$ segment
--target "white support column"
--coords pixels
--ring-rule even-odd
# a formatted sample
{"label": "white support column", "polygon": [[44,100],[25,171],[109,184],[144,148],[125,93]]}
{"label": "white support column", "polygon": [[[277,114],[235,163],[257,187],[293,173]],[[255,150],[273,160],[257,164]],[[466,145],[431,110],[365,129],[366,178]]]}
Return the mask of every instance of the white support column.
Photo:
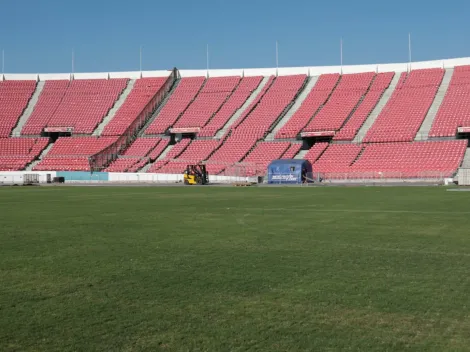
{"label": "white support column", "polygon": [[207,43],[206,50],[206,62],[207,74],[206,74],[208,79],[209,77],[209,46]]}
{"label": "white support column", "polygon": [[75,60],[74,49],[72,49],[72,54],[71,67],[71,71],[73,77],[75,70]]}
{"label": "white support column", "polygon": [[411,33],[409,33],[408,38],[408,45],[409,63],[409,67],[408,71],[411,71],[412,54],[411,43]]}
{"label": "white support column", "polygon": [[279,61],[278,48],[278,42],[276,39],[276,76],[278,76]]}

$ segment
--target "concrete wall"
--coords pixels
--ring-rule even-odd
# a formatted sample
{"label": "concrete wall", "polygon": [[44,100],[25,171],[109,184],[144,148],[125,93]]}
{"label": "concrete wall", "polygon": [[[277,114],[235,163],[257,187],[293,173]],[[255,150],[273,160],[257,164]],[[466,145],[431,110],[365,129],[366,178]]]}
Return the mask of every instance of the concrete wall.
{"label": "concrete wall", "polygon": [[93,173],[87,172],[68,172],[58,171],[57,174],[58,177],[64,177],[65,181],[81,181],[85,182],[102,181],[107,181],[109,180],[108,173],[102,172],[97,172]]}
{"label": "concrete wall", "polygon": [[3,77],[4,80],[32,80],[37,81],[38,79],[38,74],[4,74]]}
{"label": "concrete wall", "polygon": [[[113,173],[99,172],[95,173],[83,172],[77,172],[33,171],[29,172],[21,171],[15,172],[0,172],[0,184],[23,184],[23,179],[25,174],[39,174],[40,183],[47,183],[47,174],[51,174],[51,178],[56,177],[64,177],[66,183],[82,183],[105,182],[128,183],[175,183],[183,181],[183,174],[163,174],[141,173]],[[215,183],[227,183],[249,181],[255,182],[256,178],[235,177],[221,176],[216,176],[210,175],[210,182]]]}
{"label": "concrete wall", "polygon": [[[470,65],[470,58],[458,58],[454,59],[436,60],[429,61],[406,63],[373,64],[363,65],[327,66],[297,67],[263,68],[235,69],[193,70],[180,70],[181,77],[188,77],[207,76],[208,73],[210,77],[231,76],[268,76],[277,74],[281,76],[288,75],[304,74],[312,76],[316,76],[327,73],[339,73],[382,72],[403,72],[412,69],[443,68],[452,68],[456,66],[466,65]],[[128,78],[135,79],[141,77],[167,77],[172,72],[169,70],[157,70],[155,71],[141,71],[120,72],[76,73],[72,76],[76,79],[121,78]],[[33,80],[70,79],[70,73],[63,73],[61,74],[7,74],[0,76],[0,80]]]}
{"label": "concrete wall", "polygon": [[39,175],[39,179],[40,183],[46,183],[47,181],[47,174],[51,174],[51,178],[56,177],[56,173],[55,171],[45,172],[34,171],[30,172],[25,172],[17,171],[11,172],[3,171],[1,172],[0,173],[0,185],[3,184],[23,184],[24,175],[27,174],[35,174]]}
{"label": "concrete wall", "polygon": [[69,73],[64,73],[62,74],[39,74],[39,79],[40,81],[55,80],[70,80],[72,77],[73,76]]}
{"label": "concrete wall", "polygon": [[[183,174],[164,174],[142,173],[109,173],[109,182],[119,182],[124,183],[129,182],[133,182],[166,183],[174,183],[183,182]],[[222,176],[210,175],[209,179],[211,183],[222,183],[241,182],[248,180],[244,177],[236,177]],[[257,178],[250,178],[249,181],[253,181]]]}
{"label": "concrete wall", "polygon": [[470,184],[470,169],[466,169],[462,168],[460,170],[459,168],[458,176],[457,181],[458,179],[458,184],[461,185],[469,186]]}

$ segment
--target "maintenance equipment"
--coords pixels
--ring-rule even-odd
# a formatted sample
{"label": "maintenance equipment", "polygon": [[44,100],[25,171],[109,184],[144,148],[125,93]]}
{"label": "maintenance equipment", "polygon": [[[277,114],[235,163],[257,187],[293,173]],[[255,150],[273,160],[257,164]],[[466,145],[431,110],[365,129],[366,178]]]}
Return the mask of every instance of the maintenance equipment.
{"label": "maintenance equipment", "polygon": [[189,185],[206,185],[209,183],[209,179],[208,174],[206,170],[206,166],[203,164],[195,164],[193,165],[187,165],[186,169],[184,173],[184,184]]}

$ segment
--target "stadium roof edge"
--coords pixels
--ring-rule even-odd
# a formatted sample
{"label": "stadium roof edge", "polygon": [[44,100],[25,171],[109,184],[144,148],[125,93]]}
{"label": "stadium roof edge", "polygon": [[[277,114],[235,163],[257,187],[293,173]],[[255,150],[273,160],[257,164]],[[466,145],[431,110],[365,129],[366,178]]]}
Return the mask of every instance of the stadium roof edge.
{"label": "stadium roof edge", "polygon": [[[403,72],[413,69],[446,68],[452,68],[456,66],[466,65],[470,65],[470,57],[465,58],[460,58],[404,63],[377,64],[357,65],[333,66],[298,67],[260,68],[238,69],[227,69],[179,70],[181,77],[186,77],[207,76],[213,77],[228,76],[263,76],[278,75],[282,76],[286,75],[305,74],[311,76],[316,76],[329,73],[342,73],[346,74],[350,73],[371,72]],[[0,75],[0,80],[36,80],[40,81],[53,80],[63,80],[73,78],[78,79],[119,78],[128,78],[135,79],[143,77],[167,77],[171,72],[171,70],[159,70],[157,71],[102,72],[94,73],[83,73],[35,74],[7,74]]]}

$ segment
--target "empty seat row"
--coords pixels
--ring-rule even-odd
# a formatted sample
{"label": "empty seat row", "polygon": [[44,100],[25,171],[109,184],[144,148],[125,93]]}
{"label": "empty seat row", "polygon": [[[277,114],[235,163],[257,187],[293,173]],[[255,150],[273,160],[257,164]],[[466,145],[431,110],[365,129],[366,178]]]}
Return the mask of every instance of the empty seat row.
{"label": "empty seat row", "polygon": [[190,139],[184,139],[174,145],[173,146],[165,156],[163,159],[157,161],[149,168],[148,172],[151,173],[158,172],[159,169],[166,164],[171,160],[176,158],[187,148],[191,141]]}
{"label": "empty seat row", "polygon": [[334,91],[326,104],[322,108],[304,128],[303,131],[307,132],[322,131],[337,131],[342,127],[346,120],[353,111],[365,94],[375,76],[371,71],[367,73],[351,74],[342,75],[340,80]]}
{"label": "empty seat row", "polygon": [[429,133],[429,137],[444,137],[455,136],[459,127],[470,127],[470,66],[458,66],[460,67],[455,67],[454,72],[444,99],[439,109]]}
{"label": "empty seat row", "polygon": [[145,132],[147,134],[161,134],[166,132],[177,120],[183,112],[187,109],[189,105],[195,98],[205,82],[205,77],[185,77],[187,78],[182,78],[175,90],[154,120],[148,127]]}
{"label": "empty seat row", "polygon": [[262,78],[260,75],[256,77],[246,77],[242,78],[235,91],[230,96],[220,109],[198,134],[198,136],[204,137],[213,136],[217,133],[242,106],[245,102],[257,88],[261,82]]}
{"label": "empty seat row", "polygon": [[444,69],[425,69],[423,70],[414,70],[409,73],[403,73],[395,90],[390,99],[383,109],[374,123],[368,131],[363,141],[371,143],[382,142],[398,142],[413,141],[426,116],[435,96],[443,77]]}
{"label": "empty seat row", "polygon": [[281,129],[276,134],[275,138],[293,138],[297,136],[304,127],[308,124],[311,119],[323,104],[325,104],[333,90],[337,84],[340,77],[340,74],[326,74],[320,76],[313,88],[304,100],[299,108]]}
{"label": "empty seat row", "polygon": [[354,138],[377,104],[385,91],[389,86],[394,76],[394,72],[386,72],[377,74],[369,90],[366,94],[363,100],[351,116],[338,133],[335,133],[334,140],[352,141]]}
{"label": "empty seat row", "polygon": [[148,155],[158,144],[161,140],[161,138],[145,137],[139,137],[127,148],[123,154],[124,156],[133,157],[131,156],[140,157],[144,157]]}
{"label": "empty seat row", "polygon": [[91,134],[113,106],[120,95],[128,83],[128,79],[83,79],[85,80],[61,81],[47,81],[31,116],[23,128],[22,134],[29,135],[35,135],[39,134],[47,127],[72,127],[74,133],[87,134]]}
{"label": "empty seat row", "polygon": [[238,121],[234,128],[238,130],[250,131],[256,129],[265,133],[266,133],[272,129],[274,123],[294,100],[294,99],[306,81],[306,75],[295,75],[291,76],[283,76],[277,77],[261,98],[259,102],[253,110],[242,120]]}
{"label": "empty seat row", "polygon": [[416,142],[364,144],[360,145],[348,144],[331,144],[318,160],[313,163],[313,172],[326,179],[395,178],[425,178],[429,176],[436,177],[452,177],[463,160],[468,141],[454,141],[438,141]]}
{"label": "empty seat row", "polygon": [[212,117],[221,107],[232,93],[240,81],[240,77],[216,77],[207,79],[206,83],[194,101],[173,126],[176,128],[201,127],[205,126]]}
{"label": "empty seat row", "polygon": [[135,157],[125,157],[123,158],[119,158],[113,161],[104,171],[109,172],[124,172],[129,171],[129,169],[142,159]]}
{"label": "empty seat row", "polygon": [[36,81],[0,81],[0,138],[8,137],[18,122],[18,121],[26,107],[36,88]]}
{"label": "empty seat row", "polygon": [[37,159],[49,142],[48,138],[0,138],[0,171],[11,171],[24,170],[27,165]]}
{"label": "empty seat row", "polygon": [[281,159],[292,144],[289,142],[259,142],[256,146],[243,160],[245,176],[264,175],[267,168],[269,164],[272,160]]}
{"label": "empty seat row", "polygon": [[33,110],[29,118],[23,127],[21,133],[23,135],[40,135],[47,123],[53,115],[62,101],[70,82],[69,80],[50,80],[46,81],[38,100],[35,105]]}
{"label": "empty seat row", "polygon": [[112,120],[107,124],[102,133],[103,136],[118,136],[123,134],[138,117],[155,96],[162,88],[167,78],[163,77],[159,77],[157,78],[143,78],[136,80],[133,88],[122,105],[116,113]]}

